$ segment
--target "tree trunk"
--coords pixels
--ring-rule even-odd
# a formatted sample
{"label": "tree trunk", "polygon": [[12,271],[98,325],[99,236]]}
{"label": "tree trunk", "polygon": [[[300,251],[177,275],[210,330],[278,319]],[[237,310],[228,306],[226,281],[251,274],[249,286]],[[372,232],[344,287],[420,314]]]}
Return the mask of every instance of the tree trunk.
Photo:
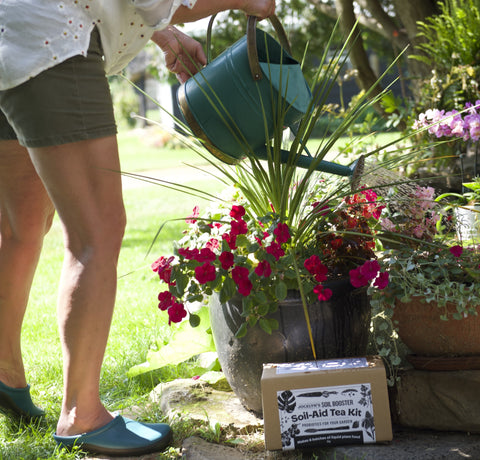
{"label": "tree trunk", "polygon": [[[368,57],[363,44],[363,40],[359,29],[357,29],[351,49],[350,58],[354,67],[356,68],[358,73],[357,77],[359,85],[364,91],[370,91],[371,98],[377,96],[382,92],[382,88],[377,81],[378,77],[373,71],[370,65]],[[335,0],[335,5],[340,21],[341,26],[345,34],[349,34],[351,30],[355,27],[356,18],[353,5],[353,0]],[[378,103],[373,106],[383,117],[385,114],[383,108]]]}

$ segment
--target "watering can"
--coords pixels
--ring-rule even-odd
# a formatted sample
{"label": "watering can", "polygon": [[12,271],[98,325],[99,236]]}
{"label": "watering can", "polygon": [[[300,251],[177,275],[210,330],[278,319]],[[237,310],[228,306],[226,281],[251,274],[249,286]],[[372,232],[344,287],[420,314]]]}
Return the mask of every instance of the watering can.
{"label": "watering can", "polygon": [[[235,164],[252,154],[256,159],[264,160],[268,158],[266,140],[273,138],[278,103],[283,105],[285,115],[282,125],[292,129],[312,107],[312,94],[302,73],[300,64],[292,57],[289,43],[284,30],[276,15],[269,18],[281,44],[270,35],[257,28],[257,17],[248,16],[247,34],[213,60],[208,59],[207,66],[187,80],[179,89],[177,94],[178,102],[187,124],[195,135],[214,156],[228,164]],[[306,155],[302,154],[296,156],[296,166],[308,169],[315,160],[315,169],[321,171],[342,176],[352,176],[357,166],[345,166],[335,163],[317,160],[309,154],[305,146]],[[207,55],[209,55],[212,23],[215,16],[211,17],[207,33]],[[281,163],[287,163],[292,153],[283,149],[280,153]]]}

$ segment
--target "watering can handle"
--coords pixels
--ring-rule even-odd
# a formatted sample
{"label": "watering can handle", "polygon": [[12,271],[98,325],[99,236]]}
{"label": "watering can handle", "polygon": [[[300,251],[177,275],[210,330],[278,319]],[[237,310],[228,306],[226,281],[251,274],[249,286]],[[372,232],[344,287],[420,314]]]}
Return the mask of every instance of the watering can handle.
{"label": "watering can handle", "polygon": [[[259,62],[258,53],[256,42],[256,35],[257,17],[253,16],[248,16],[247,29],[247,51],[251,73],[254,80],[259,80],[262,78],[262,74]],[[268,18],[274,29],[281,45],[287,53],[292,54],[290,44],[284,28],[276,15],[273,15]],[[216,13],[210,17],[207,29],[206,45],[207,63],[211,63],[211,39],[213,23],[216,16]]]}
{"label": "watering can handle", "polygon": [[[262,71],[259,63],[258,52],[256,41],[256,35],[257,17],[253,16],[248,16],[247,29],[247,51],[251,73],[254,80],[260,80],[262,77]],[[290,44],[284,28],[276,15],[273,15],[268,18],[272,25],[276,33],[280,43],[287,53],[292,54]]]}

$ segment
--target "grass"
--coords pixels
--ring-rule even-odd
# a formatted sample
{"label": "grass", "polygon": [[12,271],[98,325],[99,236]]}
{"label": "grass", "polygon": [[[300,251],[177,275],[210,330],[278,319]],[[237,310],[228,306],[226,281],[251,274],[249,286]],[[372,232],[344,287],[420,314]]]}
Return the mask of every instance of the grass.
{"label": "grass", "polygon": [[[184,222],[172,222],[165,227],[151,253],[147,254],[153,238],[160,224],[166,220],[189,215],[196,202],[190,196],[158,187],[144,184],[144,186],[125,189],[124,196],[128,222],[119,262],[119,270],[117,304],[105,357],[101,385],[102,399],[111,411],[136,406],[145,408],[139,415],[143,420],[160,421],[163,415],[153,408],[146,409],[147,396],[157,383],[179,377],[189,377],[189,368],[185,366],[168,368],[132,379],[126,379],[126,372],[132,366],[144,361],[147,350],[157,339],[167,342],[172,331],[166,323],[166,315],[158,313],[155,302],[160,284],[148,266],[157,256],[171,253],[171,242],[180,237]],[[32,289],[30,303],[25,320],[22,343],[28,380],[31,384],[34,401],[47,411],[47,418],[38,425],[20,426],[0,415],[0,460],[69,459],[84,458],[81,452],[58,452],[52,438],[59,413],[62,393],[62,365],[59,339],[56,324],[56,295],[63,254],[62,237],[58,219],[45,240],[44,248]],[[203,166],[206,162],[186,149],[160,148],[153,146],[155,139],[143,137],[143,133],[123,132],[119,135],[122,169],[129,172],[178,168],[183,162]],[[229,432],[220,433],[217,428],[182,418],[172,420],[175,436],[172,448],[157,457],[167,459],[180,458],[179,449],[184,438],[196,434],[213,442],[226,442]],[[208,179],[190,184],[216,193],[222,186]]]}

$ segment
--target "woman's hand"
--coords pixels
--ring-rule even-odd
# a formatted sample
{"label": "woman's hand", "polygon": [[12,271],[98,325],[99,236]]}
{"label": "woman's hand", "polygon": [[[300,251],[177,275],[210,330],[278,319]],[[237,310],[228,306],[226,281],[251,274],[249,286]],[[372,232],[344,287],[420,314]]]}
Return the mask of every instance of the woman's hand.
{"label": "woman's hand", "polygon": [[247,14],[247,15],[256,16],[260,19],[267,18],[275,13],[275,0],[242,0],[242,3],[239,8]]}
{"label": "woman's hand", "polygon": [[200,43],[172,26],[169,26],[165,29],[154,32],[152,39],[162,50],[164,54],[166,66],[171,72],[176,74],[178,80],[182,83],[184,82],[204,66],[207,62],[206,56]]}

